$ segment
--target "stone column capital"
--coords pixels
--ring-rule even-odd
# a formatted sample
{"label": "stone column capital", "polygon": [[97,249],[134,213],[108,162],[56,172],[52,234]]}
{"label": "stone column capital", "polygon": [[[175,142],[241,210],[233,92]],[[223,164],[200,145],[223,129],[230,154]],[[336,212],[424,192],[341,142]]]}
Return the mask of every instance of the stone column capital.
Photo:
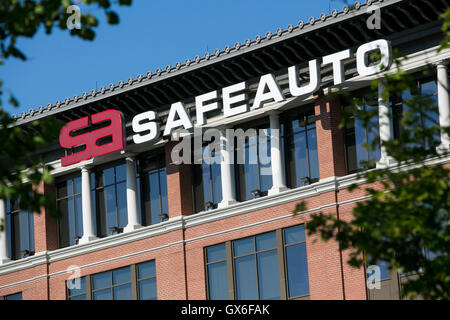
{"label": "stone column capital", "polygon": [[83,164],[82,166],[81,164],[81,168],[80,166],[82,172],[86,172],[87,170],[87,172],[91,171],[91,170],[94,166],[91,164]]}
{"label": "stone column capital", "polygon": [[447,68],[448,64],[450,63],[450,59],[444,59],[433,63],[433,65],[437,67],[438,69],[441,68]]}
{"label": "stone column capital", "polygon": [[270,110],[266,113],[268,113],[270,117],[279,117],[279,115],[280,115],[282,111],[277,109],[274,109]]}

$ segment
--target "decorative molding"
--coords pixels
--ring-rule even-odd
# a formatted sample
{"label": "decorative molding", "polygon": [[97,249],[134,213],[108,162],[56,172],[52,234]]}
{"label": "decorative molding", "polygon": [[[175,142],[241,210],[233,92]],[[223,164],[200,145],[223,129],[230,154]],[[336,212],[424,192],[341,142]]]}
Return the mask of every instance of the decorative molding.
{"label": "decorative molding", "polygon": [[11,260],[4,264],[0,265],[0,275],[6,274],[32,268],[44,264],[48,262],[48,251],[39,252],[32,256],[17,260]]}
{"label": "decorative molding", "polygon": [[50,263],[85,254],[106,249],[156,236],[177,230],[181,230],[183,227],[182,217],[175,217],[163,222],[153,225],[140,228],[132,231],[109,236],[107,237],[92,241],[88,243],[72,246],[55,250],[48,253],[49,261]]}
{"label": "decorative molding", "polygon": [[[355,173],[347,176],[326,178],[310,185],[300,187],[295,189],[291,189],[272,195],[237,203],[228,207],[214,209],[209,211],[205,211],[189,216],[183,216],[172,218],[167,221],[157,224],[140,228],[136,230],[107,237],[98,239],[88,243],[68,247],[45,253],[38,253],[34,256],[19,260],[8,262],[0,266],[0,275],[32,267],[36,265],[48,262],[50,263],[93,252],[152,237],[170,232],[204,224],[279,205],[304,199],[333,191],[345,189],[354,184],[360,185],[365,183],[367,180]],[[423,163],[426,165],[443,164],[450,163],[450,156],[430,158]],[[392,170],[402,170],[420,166],[416,164],[414,165],[403,165],[399,168],[396,166],[391,166]],[[360,201],[360,199],[354,199],[338,204],[343,204]],[[317,212],[317,208],[311,210]],[[336,204],[327,204],[326,206],[332,205]]]}
{"label": "decorative molding", "polygon": [[[345,189],[354,184],[364,184],[367,180],[355,174],[342,177],[329,177],[311,185],[288,190],[280,193],[239,203],[226,208],[221,208],[199,213],[189,216],[183,216],[172,218],[165,222],[145,227],[132,231],[98,239],[88,243],[64,248],[48,252],[39,252],[33,256],[18,260],[8,262],[0,266],[0,276],[6,274],[35,267],[43,264],[50,263],[110,248],[128,243],[145,239],[170,232],[208,223],[286,203],[292,202],[329,192]],[[122,256],[100,261],[79,267],[83,269],[139,255],[182,243],[192,242],[219,235],[290,218],[295,215],[289,214],[249,224],[181,241],[177,241],[158,247],[135,252]],[[300,215],[307,214],[333,207],[337,205],[342,206],[369,199],[370,195],[338,202],[334,202],[303,211]],[[445,157],[436,157],[425,160],[424,165],[445,164],[450,163],[450,155]],[[44,278],[48,275],[44,275],[0,287],[0,289],[6,288]],[[392,166],[392,170],[402,170],[417,167],[422,164]],[[48,274],[49,277],[66,273],[70,271],[66,270]]]}
{"label": "decorative molding", "polygon": [[259,210],[307,198],[336,190],[337,185],[336,181],[336,177],[331,177],[310,185],[288,190],[272,195],[245,201],[246,202],[238,202],[235,204],[228,207],[213,209],[214,210],[200,212],[193,215],[184,217],[185,225],[186,228],[208,223]]}

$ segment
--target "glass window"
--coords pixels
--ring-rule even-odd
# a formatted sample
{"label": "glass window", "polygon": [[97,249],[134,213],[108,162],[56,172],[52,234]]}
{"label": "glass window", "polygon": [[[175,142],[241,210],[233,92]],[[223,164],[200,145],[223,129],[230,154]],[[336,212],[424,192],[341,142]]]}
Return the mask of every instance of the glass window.
{"label": "glass window", "polygon": [[92,276],[93,300],[132,300],[130,267],[126,267],[122,268]]}
{"label": "glass window", "polygon": [[67,281],[68,293],[68,300],[86,300],[86,277],[83,277],[79,279],[75,279],[71,281]]}
{"label": "glass window", "polygon": [[[244,145],[239,147],[239,139],[237,139],[235,154],[236,160],[236,177],[238,181],[237,185],[239,189],[238,195],[239,201],[243,201],[267,195],[269,190],[272,186],[271,156],[270,149],[270,126],[268,124],[256,127],[252,134],[245,137]],[[240,153],[244,157],[242,160]],[[243,147],[243,150],[239,149]]]}
{"label": "glass window", "polygon": [[140,196],[140,201],[142,225],[149,225],[158,223],[165,220],[168,216],[167,182],[164,154],[156,154],[152,153],[152,154],[141,157],[138,160],[138,185],[141,193]]}
{"label": "glass window", "polygon": [[4,300],[23,300],[22,295],[22,293],[20,292],[18,293],[9,295],[5,296],[4,295]]}
{"label": "glass window", "polygon": [[19,201],[9,200],[6,203],[6,208],[7,212],[6,217],[6,222],[9,238],[9,252],[11,259],[15,260],[34,255],[35,248],[34,233],[34,224],[33,213],[29,211],[24,211],[19,208]]}
{"label": "glass window", "polygon": [[297,113],[292,116],[286,116],[283,126],[283,136],[286,152],[287,184],[290,188],[294,188],[319,181],[319,170],[317,148],[317,143],[316,128],[314,110],[311,110],[304,113]]}
{"label": "glass window", "polygon": [[138,280],[138,284],[139,300],[157,300],[156,275],[156,270],[155,261],[151,261],[137,265]]}
{"label": "glass window", "polygon": [[[222,201],[221,163],[220,143],[213,141],[209,143],[205,143],[202,147],[202,164],[194,164],[194,174],[193,178],[194,184],[195,200],[196,212],[217,208],[218,203]],[[200,160],[200,155],[197,156]]]}
{"label": "glass window", "polygon": [[[378,92],[364,92],[355,95],[358,102],[357,108],[366,112],[370,117],[364,121],[358,117],[347,123],[344,132],[346,154],[347,170],[348,173],[353,173],[359,170],[375,167],[376,161],[378,161],[381,157],[379,138],[378,101]],[[348,105],[344,108],[348,111],[356,107],[353,105]],[[374,147],[367,148],[369,145]],[[392,125],[390,130],[393,130]]]}
{"label": "glass window", "polygon": [[82,237],[83,233],[82,208],[81,187],[81,176],[72,176],[63,181],[57,182],[56,186],[57,206],[61,213],[61,216],[58,222],[59,238],[59,247],[65,247],[70,246],[78,243],[78,240]]}
{"label": "glass window", "polygon": [[278,258],[276,246],[276,236],[275,232],[265,234],[232,242],[233,244],[234,264],[236,284],[236,299],[280,299],[280,295],[279,278],[273,275],[278,275]]}
{"label": "glass window", "polygon": [[92,275],[85,276],[79,279],[75,279],[67,280],[67,300],[130,300],[134,299],[145,300],[157,300],[156,281],[156,271],[155,260],[146,262],[113,270]]}
{"label": "glass window", "polygon": [[[430,129],[434,126],[439,126],[439,116],[437,96],[437,82],[433,79],[428,78],[417,81],[415,90],[409,91],[404,91],[401,96],[400,101],[396,105],[399,122],[405,112],[409,112],[412,123],[404,126],[408,129],[412,129],[418,126],[425,129]],[[440,142],[440,134],[438,130],[435,131],[432,140],[424,140],[423,142],[411,143],[410,147],[425,147],[426,149],[430,148],[432,143],[436,147]],[[397,124],[397,134],[402,134],[404,129],[401,124]],[[418,105],[420,109],[412,109],[410,103],[414,103],[414,105]],[[416,136],[413,140],[417,141],[419,140]],[[430,103],[426,100],[431,100],[431,103]]]}
{"label": "glass window", "polygon": [[288,292],[290,298],[309,294],[309,288],[308,271],[306,249],[305,232],[304,225],[293,227],[284,230],[284,241],[286,265],[287,272]]}
{"label": "glass window", "polygon": [[206,248],[207,263],[206,268],[207,268],[208,286],[208,291],[209,299],[214,300],[228,300],[228,290],[227,269],[225,244],[221,244],[214,246]]}
{"label": "glass window", "polygon": [[95,171],[95,194],[97,230],[97,234],[102,237],[122,232],[128,221],[126,197],[126,164],[120,164],[115,166]]}
{"label": "glass window", "polygon": [[[205,259],[207,279],[208,299],[214,299],[268,299],[272,300],[290,298],[306,298],[309,294],[309,285],[304,224],[250,237],[227,242],[205,248]],[[234,288],[230,293],[229,287]],[[285,285],[281,286],[284,280]]]}
{"label": "glass window", "polygon": [[390,274],[389,271],[390,265],[388,262],[380,260],[377,265],[380,267],[380,276],[381,280],[390,278]]}
{"label": "glass window", "polygon": [[[415,80],[415,87],[400,94],[392,94],[390,98],[390,108],[391,126],[392,138],[397,139],[405,133],[405,129],[409,130],[413,130],[417,133],[417,128],[422,128],[426,130],[431,130],[439,125],[439,114],[437,104],[437,85],[435,77]],[[368,162],[370,168],[374,167],[376,161],[380,159],[381,155],[379,143],[379,133],[377,92],[361,92],[354,94],[361,102],[358,107],[370,112],[372,115],[366,122],[366,128],[362,119],[356,119],[352,122],[347,124],[344,131],[346,152],[347,172],[352,173],[367,168],[367,164],[363,164],[360,162]],[[407,146],[411,148],[419,147],[428,149],[432,147],[436,147],[440,142],[440,134],[439,130],[434,130],[432,139],[427,139],[417,135],[415,137],[409,136],[410,142]],[[365,144],[371,144],[376,142],[376,149],[368,151],[364,147]],[[353,108],[353,106],[346,106],[345,109]],[[413,111],[412,105],[417,106]],[[407,111],[408,117],[404,118]]]}

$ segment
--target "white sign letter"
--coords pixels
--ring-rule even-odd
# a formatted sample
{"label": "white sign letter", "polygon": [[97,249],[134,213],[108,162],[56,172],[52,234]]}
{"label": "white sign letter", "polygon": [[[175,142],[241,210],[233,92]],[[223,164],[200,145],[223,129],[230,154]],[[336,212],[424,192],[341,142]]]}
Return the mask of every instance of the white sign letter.
{"label": "white sign letter", "polygon": [[205,102],[210,100],[217,99],[217,91],[212,91],[212,92],[198,96],[195,98],[196,104],[196,123],[199,127],[200,126],[205,124],[204,113],[208,112],[209,111],[215,110],[219,108],[219,103],[217,102],[212,103],[208,104],[204,104]]}
{"label": "white sign letter", "polygon": [[[178,102],[173,104],[172,103],[167,120],[165,129],[163,135],[166,136],[171,135],[173,129],[177,128],[181,126],[187,130],[193,127],[192,121],[186,111],[184,104],[182,102]],[[175,120],[176,115],[178,115],[179,119]]]}
{"label": "white sign letter", "polygon": [[[261,77],[259,83],[256,95],[254,101],[253,105],[250,109],[256,109],[260,108],[262,103],[269,100],[273,100],[277,102],[281,102],[285,99],[277,83],[273,74],[266,74]],[[264,93],[266,87],[268,87],[269,91]]]}
{"label": "white sign letter", "polygon": [[331,64],[333,65],[334,85],[338,85],[344,82],[345,80],[345,75],[344,71],[343,60],[350,58],[351,54],[351,53],[350,49],[349,49],[336,53],[323,57],[323,63],[324,65]]}
{"label": "white sign letter", "polygon": [[320,88],[321,77],[320,72],[318,59],[309,61],[309,69],[310,77],[309,84],[299,87],[298,82],[298,68],[295,66],[293,66],[288,69],[289,81],[289,87],[290,93],[295,97],[310,94],[314,92]]}
{"label": "white sign letter", "polygon": [[[159,137],[160,132],[160,128],[159,123],[153,121],[157,116],[156,112],[152,111],[148,111],[137,115],[133,118],[132,123],[132,130],[136,133],[133,137],[134,144],[138,144],[153,140]],[[138,133],[145,132],[148,131],[148,133],[142,135]]]}
{"label": "white sign letter", "polygon": [[236,103],[243,102],[247,100],[247,95],[244,93],[231,97],[231,94],[242,91],[247,89],[247,85],[245,81],[222,89],[223,103],[223,107],[224,117],[229,117],[243,113],[248,112],[248,104],[246,103],[236,106],[232,108],[231,105]]}
{"label": "white sign letter", "polygon": [[[392,60],[392,50],[390,42],[386,40],[378,40],[362,45],[358,48],[356,56],[357,56],[357,70],[360,76],[370,76],[376,74],[389,68],[391,64]],[[368,66],[369,58],[370,53],[377,50],[380,50],[381,57],[380,61],[376,65]]]}

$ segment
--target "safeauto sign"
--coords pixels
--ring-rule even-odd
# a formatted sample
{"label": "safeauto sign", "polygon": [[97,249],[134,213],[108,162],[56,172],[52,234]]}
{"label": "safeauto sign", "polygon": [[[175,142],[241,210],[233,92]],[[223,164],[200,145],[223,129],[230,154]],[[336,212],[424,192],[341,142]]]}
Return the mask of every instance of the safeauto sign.
{"label": "safeauto sign", "polygon": [[[59,140],[61,147],[66,148],[71,148],[85,145],[85,149],[76,153],[61,158],[61,166],[67,166],[81,161],[100,156],[123,149],[124,143],[123,117],[119,111],[115,110],[107,110],[91,115],[91,124],[95,125],[106,121],[110,121],[109,125],[93,131],[72,136],[71,134],[76,130],[80,130],[89,126],[89,117],[84,117],[67,123],[60,131]],[[111,137],[112,141],[106,144],[100,145],[97,144],[100,139]]]}
{"label": "safeauto sign", "polygon": [[[269,73],[260,78],[253,104],[249,106],[247,94],[243,93],[249,88],[246,81],[201,95],[195,97],[196,111],[195,125],[186,110],[184,103],[180,101],[171,105],[163,134],[163,136],[170,136],[173,130],[180,128],[188,130],[194,127],[202,127],[206,122],[206,114],[210,111],[221,109],[225,118],[230,117],[260,108],[267,102],[281,102],[286,99],[281,90],[273,74]],[[93,125],[107,121],[111,122],[108,126],[88,132],[77,134],[77,131],[89,126],[89,117],[81,118],[67,123],[61,130],[59,140],[62,148],[71,148],[85,146],[83,150],[68,156],[61,158],[61,166],[66,166],[123,149],[125,139],[123,117],[118,110],[107,110],[91,115],[90,120]],[[343,51],[309,61],[309,68],[310,78],[309,83],[299,85],[299,78],[297,66],[288,67],[289,91],[292,97],[308,96],[320,88],[321,82],[320,65],[332,65],[334,85],[339,85],[345,82],[344,62],[353,57],[351,50],[347,49]],[[389,41],[381,39],[361,45],[355,53],[358,74],[362,76],[371,76],[388,69],[392,61],[392,49]],[[152,141],[160,137],[161,132],[156,112],[151,110],[135,115],[132,121],[133,141],[136,144]],[[381,54],[381,59],[376,64],[368,65],[369,55],[376,51]],[[99,139],[110,138],[111,142],[98,146]],[[217,101],[220,97],[222,101]]]}

